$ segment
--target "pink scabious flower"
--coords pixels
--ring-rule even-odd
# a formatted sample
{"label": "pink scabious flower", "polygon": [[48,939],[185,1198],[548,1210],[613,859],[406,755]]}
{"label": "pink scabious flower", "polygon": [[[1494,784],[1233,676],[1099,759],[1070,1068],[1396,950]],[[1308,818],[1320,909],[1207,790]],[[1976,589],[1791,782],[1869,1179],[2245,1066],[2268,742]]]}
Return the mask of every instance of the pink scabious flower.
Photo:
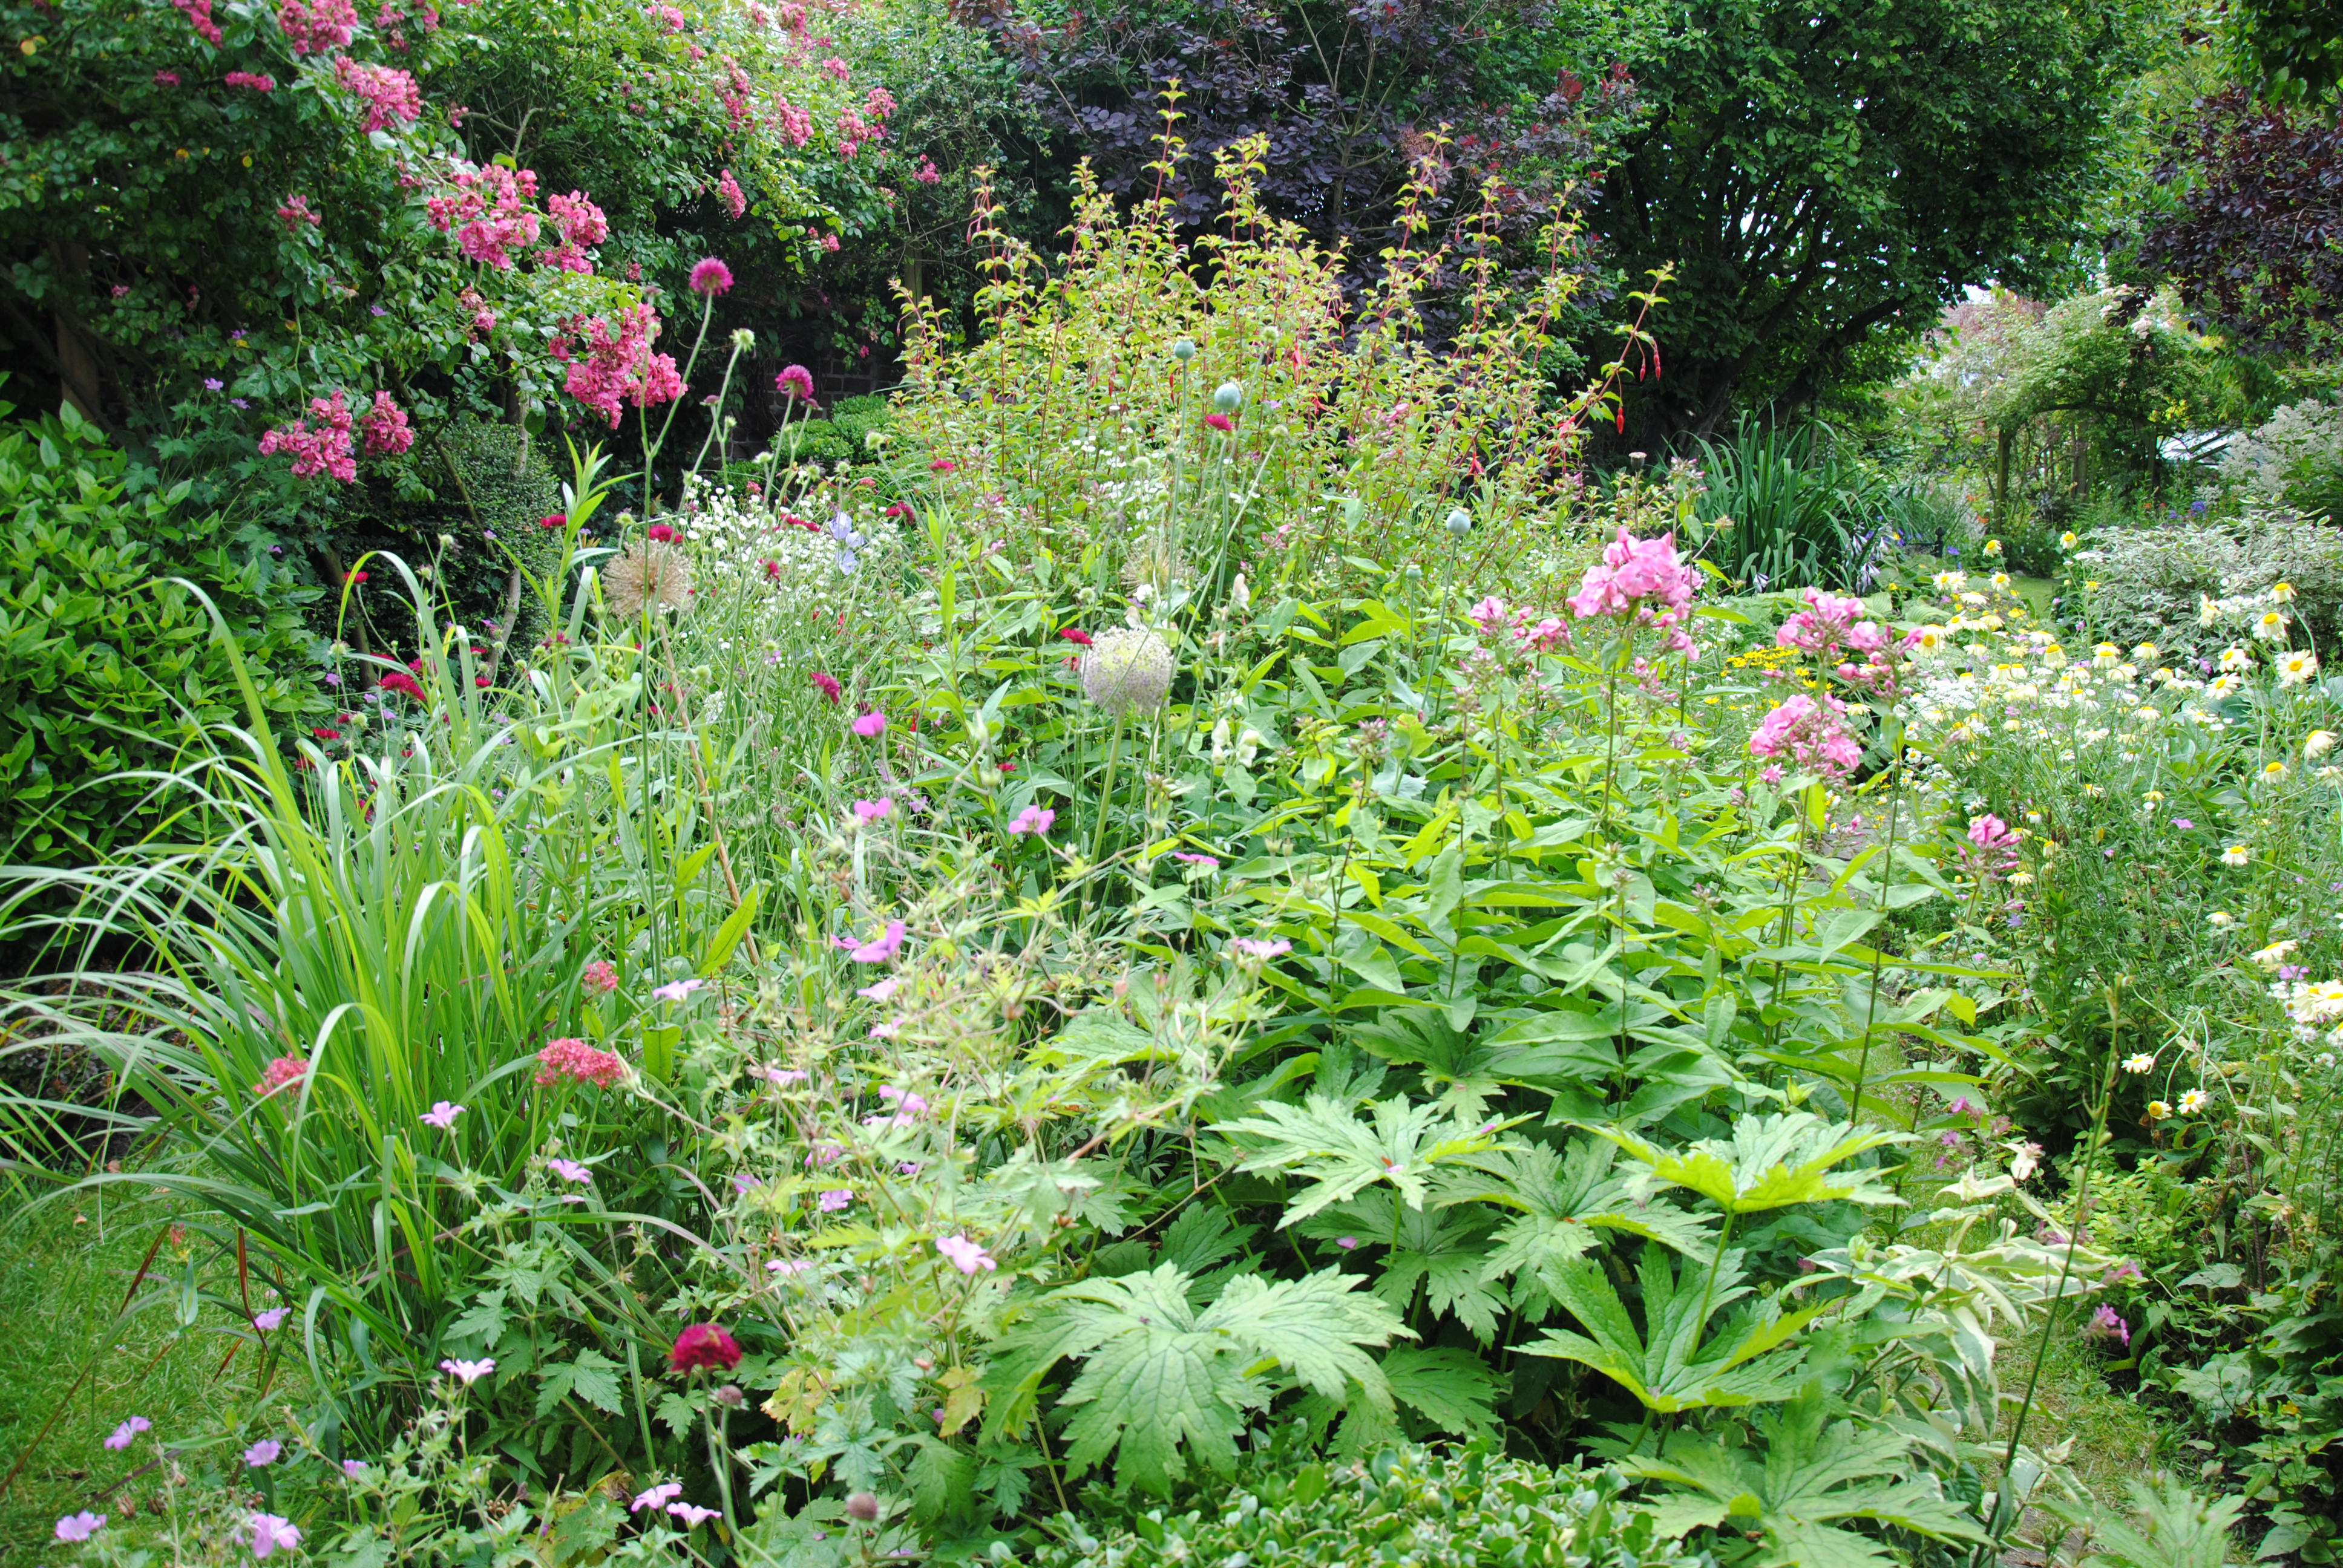
{"label": "pink scabious flower", "polygon": [[225,85],[233,87],[247,88],[265,94],[274,92],[277,84],[271,76],[237,70],[226,73],[223,79]]}
{"label": "pink scabious flower", "polygon": [[415,437],[405,411],[398,407],[389,392],[379,389],[374,396],[371,407],[357,422],[367,454],[378,457],[402,454],[412,447]]}
{"label": "pink scabious flower", "polygon": [[792,364],[779,372],[775,380],[776,388],[793,399],[809,402],[814,401],[814,387],[810,372],[803,365]]}
{"label": "pink scabious flower", "polygon": [[988,1255],[980,1245],[960,1234],[937,1240],[934,1243],[936,1251],[957,1270],[964,1274],[972,1275],[981,1271],[989,1271],[997,1269],[997,1261]]}
{"label": "pink scabious flower", "polygon": [[292,475],[297,478],[328,477],[341,483],[353,483],[357,477],[352,431],[353,420],[344,393],[337,389],[330,398],[313,398],[310,403],[311,417],[319,421],[314,432],[304,418],[265,433],[258,447],[263,456],[284,453],[292,458]]}
{"label": "pink scabious flower", "polygon": [[211,0],[173,0],[173,5],[186,15],[196,32],[216,48],[223,42],[222,31],[211,16]]}
{"label": "pink scabious flower", "polygon": [[711,300],[729,291],[733,286],[733,276],[728,266],[722,260],[711,256],[701,259],[691,270],[689,286],[693,292]]}
{"label": "pink scabious flower", "polygon": [[135,1415],[118,1425],[104,1442],[105,1448],[114,1451],[127,1450],[138,1434],[151,1429],[151,1421],[142,1415]]}
{"label": "pink scabious flower", "polygon": [[850,960],[859,963],[877,963],[889,961],[897,955],[907,935],[907,924],[900,920],[889,922],[881,935],[861,943],[850,937],[834,938],[835,946],[848,952]]}
{"label": "pink scabious flower", "polygon": [[593,1048],[581,1039],[567,1037],[554,1040],[536,1056],[539,1065],[533,1081],[539,1086],[589,1083],[605,1089],[618,1081],[626,1073],[625,1062],[616,1055]]}
{"label": "pink scabious flower", "polygon": [[308,1064],[304,1059],[289,1056],[279,1056],[271,1060],[265,1067],[261,1083],[255,1086],[255,1092],[264,1096],[272,1094],[287,1086],[299,1083],[307,1074]]}
{"label": "pink scabious flower", "polygon": [[1008,832],[1013,836],[1030,834],[1039,837],[1046,836],[1054,822],[1054,810],[1029,803],[1008,825]]}
{"label": "pink scabious flower", "polygon": [[459,167],[447,176],[454,194],[428,197],[426,202],[427,219],[437,232],[455,234],[459,253],[468,258],[505,271],[514,266],[513,251],[536,242],[542,220],[529,205],[536,194],[537,177],[533,170],[511,170],[497,164],[482,168]]}
{"label": "pink scabious flower", "polygon": [[344,55],[335,60],[336,77],[340,85],[369,106],[363,130],[369,135],[397,123],[412,124],[419,117],[421,107],[419,85],[410,74],[395,68],[361,64]]}
{"label": "pink scabious flower", "polygon": [[815,670],[809,674],[810,683],[822,693],[829,702],[835,704],[840,700],[842,690],[841,683],[833,676],[824,671]]}
{"label": "pink scabious flower", "polygon": [[859,716],[850,727],[856,735],[868,739],[873,739],[884,733],[888,727],[888,719],[883,710],[874,710]]}
{"label": "pink scabious flower", "polygon": [[589,994],[608,995],[618,988],[619,979],[617,970],[608,960],[598,960],[588,962],[581,972],[580,987]]}
{"label": "pink scabious flower", "polygon": [[747,198],[730,169],[727,167],[720,172],[718,186],[718,194],[730,216],[736,220],[744,215],[748,205]]}
{"label": "pink scabious flower", "polygon": [[314,5],[305,5],[302,0],[283,0],[277,14],[278,23],[297,59],[307,54],[323,54],[348,45],[359,21],[352,0],[315,0]]}
{"label": "pink scabious flower", "polygon": [[550,346],[556,358],[570,361],[564,389],[575,398],[606,415],[614,429],[618,423],[624,401],[644,408],[680,397],[685,388],[671,356],[650,351],[662,325],[655,310],[647,303],[620,309],[617,329],[598,316],[584,322],[587,356],[576,359],[565,334]]}
{"label": "pink scabious flower", "polygon": [[1821,702],[1804,693],[1795,693],[1768,713],[1748,742],[1752,756],[1771,759],[1788,753],[1803,768],[1833,778],[1843,777],[1861,762],[1861,748],[1845,731],[1840,718],[1845,706],[1825,693]]}

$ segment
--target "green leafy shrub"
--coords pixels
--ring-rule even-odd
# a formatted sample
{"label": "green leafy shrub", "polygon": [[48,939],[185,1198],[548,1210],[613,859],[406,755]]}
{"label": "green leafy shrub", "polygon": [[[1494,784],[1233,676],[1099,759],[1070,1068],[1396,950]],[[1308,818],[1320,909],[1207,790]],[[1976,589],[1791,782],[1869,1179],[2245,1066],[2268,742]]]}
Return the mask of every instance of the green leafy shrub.
{"label": "green leafy shrub", "polygon": [[185,802],[154,799],[155,780],[136,771],[170,767],[180,749],[241,707],[234,667],[200,598],[166,578],[182,578],[203,591],[232,630],[265,712],[292,722],[322,707],[307,666],[316,643],[303,624],[302,605],[315,596],[268,554],[264,536],[215,515],[191,515],[182,507],[186,488],[129,498],[125,494],[126,458],[68,406],[58,415],[0,427],[0,511],[9,521],[0,549],[0,727],[11,737],[0,749],[0,857],[22,863],[85,863],[145,833]]}
{"label": "green leafy shrub", "polygon": [[[2230,645],[2250,638],[2245,608],[2284,582],[2295,596],[2285,613],[2300,621],[2319,650],[2332,649],[2343,627],[2343,531],[2288,509],[2252,506],[2234,520],[2184,520],[2161,526],[2101,529],[2088,538],[2089,548],[2075,555],[2062,572],[2060,611],[2093,641],[2107,640],[2127,649],[2142,643],[2155,645],[2162,661],[2217,658]],[[2204,608],[2207,598],[2223,607],[2208,618]]]}
{"label": "green leafy shrub", "polygon": [[2219,469],[2224,481],[2254,499],[2335,521],[2343,519],[2343,401],[2307,399],[2278,408],[2265,422],[2236,439],[2223,454]]}
{"label": "green leafy shrub", "polygon": [[1656,1528],[1651,1510],[1627,1502],[1616,1474],[1507,1458],[1486,1446],[1387,1449],[1363,1462],[1332,1466],[1312,1459],[1305,1445],[1281,1443],[1245,1466],[1237,1485],[1208,1509],[1179,1513],[1155,1509],[1099,1536],[1072,1515],[1060,1516],[1057,1537],[1033,1555],[1037,1568],[1154,1568],[1160,1564],[1272,1563],[1301,1568],[1368,1568],[1398,1560],[1432,1568],[1667,1568],[1704,1562]]}

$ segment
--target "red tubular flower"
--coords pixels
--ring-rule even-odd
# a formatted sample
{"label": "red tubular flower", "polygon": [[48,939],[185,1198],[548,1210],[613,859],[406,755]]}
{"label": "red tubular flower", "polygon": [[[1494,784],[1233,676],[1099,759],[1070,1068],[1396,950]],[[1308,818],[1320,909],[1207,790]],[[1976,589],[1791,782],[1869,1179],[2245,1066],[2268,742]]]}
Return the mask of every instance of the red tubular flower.
{"label": "red tubular flower", "polygon": [[745,1352],[735,1338],[721,1326],[710,1323],[699,1323],[686,1327],[677,1339],[669,1357],[671,1370],[679,1373],[700,1369],[731,1371],[739,1363]]}

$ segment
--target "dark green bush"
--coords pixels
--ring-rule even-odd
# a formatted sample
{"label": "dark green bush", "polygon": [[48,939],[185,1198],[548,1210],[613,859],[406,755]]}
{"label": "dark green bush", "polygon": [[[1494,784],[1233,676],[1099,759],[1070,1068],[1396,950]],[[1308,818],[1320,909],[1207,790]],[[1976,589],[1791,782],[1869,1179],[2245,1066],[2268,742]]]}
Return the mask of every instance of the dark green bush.
{"label": "dark green bush", "polygon": [[1332,1568],[1403,1563],[1413,1568],[1658,1568],[1704,1562],[1703,1555],[1659,1536],[1652,1513],[1621,1501],[1622,1480],[1612,1472],[1558,1470],[1474,1447],[1387,1450],[1361,1463],[1252,1466],[1213,1513],[1151,1511],[1099,1538],[1070,1516],[1061,1516],[1061,1538],[1035,1553],[1037,1568],[1152,1568],[1156,1564],[1280,1564],[1283,1568]]}
{"label": "dark green bush", "polygon": [[35,423],[0,425],[0,509],[10,520],[0,551],[0,857],[12,863],[84,863],[156,826],[146,782],[121,770],[166,767],[203,725],[243,717],[233,664],[201,601],[169,578],[186,578],[208,596],[231,629],[265,707],[279,719],[296,719],[324,704],[303,670],[316,642],[303,623],[302,602],[316,596],[270,556],[265,538],[216,514],[192,515],[179,508],[187,487],[131,499],[124,496],[125,457],[69,407]]}

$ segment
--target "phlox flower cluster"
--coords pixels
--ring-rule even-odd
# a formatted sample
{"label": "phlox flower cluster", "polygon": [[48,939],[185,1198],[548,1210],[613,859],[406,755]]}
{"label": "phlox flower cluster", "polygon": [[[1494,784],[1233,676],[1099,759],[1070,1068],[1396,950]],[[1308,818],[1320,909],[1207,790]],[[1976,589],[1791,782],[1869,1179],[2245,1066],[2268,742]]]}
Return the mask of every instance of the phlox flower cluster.
{"label": "phlox flower cluster", "polygon": [[[1752,756],[1770,759],[1791,757],[1802,769],[1832,778],[1842,778],[1860,764],[1862,749],[1843,723],[1847,706],[1825,691],[1817,699],[1803,692],[1794,694],[1767,713],[1747,745]],[[1769,782],[1779,779],[1778,767],[1767,769]]]}
{"label": "phlox flower cluster", "polygon": [[617,1083],[626,1073],[625,1062],[616,1055],[592,1047],[580,1038],[556,1039],[538,1053],[538,1067],[533,1081],[539,1086],[587,1084],[606,1088]]}
{"label": "phlox flower cluster", "polygon": [[[571,397],[606,415],[614,428],[618,424],[624,401],[642,408],[670,401],[683,394],[685,387],[671,356],[653,352],[650,346],[660,331],[660,320],[650,304],[643,303],[620,309],[615,333],[609,322],[598,317],[573,323],[548,346],[553,357],[569,365],[564,388]],[[587,352],[581,357],[576,353],[574,334],[582,334]]]}
{"label": "phlox flower cluster", "polygon": [[513,252],[537,241],[542,219],[530,205],[536,195],[536,173],[490,165],[484,168],[458,167],[448,176],[453,194],[432,196],[426,203],[427,219],[439,233],[454,233],[459,251],[466,258],[504,270],[514,266]]}
{"label": "phlox flower cluster", "polygon": [[314,4],[305,4],[303,0],[284,0],[277,12],[278,24],[296,58],[310,54],[325,54],[346,46],[352,41],[358,20],[353,0],[314,0]]}
{"label": "phlox flower cluster", "polygon": [[2014,869],[2019,862],[2016,848],[2021,836],[2001,819],[1989,813],[1971,820],[1962,843],[1955,846],[1965,872],[1980,880],[2005,874]]}
{"label": "phlox flower cluster", "polygon": [[1493,638],[1503,633],[1508,636],[1514,648],[1521,651],[1551,652],[1572,646],[1568,624],[1557,617],[1544,615],[1528,607],[1508,607],[1504,601],[1489,595],[1474,605],[1469,614],[1484,637]]}
{"label": "phlox flower cluster", "polygon": [[1605,547],[1602,563],[1586,569],[1578,591],[1566,601],[1574,616],[1583,619],[1603,615],[1663,629],[1667,650],[1695,658],[1697,650],[1684,628],[1696,580],[1694,568],[1683,561],[1674,546],[1673,532],[1654,539],[1638,539],[1623,525],[1615,539]]}
{"label": "phlox flower cluster", "polygon": [[327,477],[343,483],[353,483],[357,477],[352,430],[354,421],[344,393],[337,388],[329,398],[313,398],[310,403],[311,415],[318,423],[313,431],[307,419],[297,419],[287,426],[266,432],[258,446],[263,456],[285,453],[292,458],[292,475],[297,478]]}
{"label": "phlox flower cluster", "polygon": [[404,70],[359,63],[344,55],[334,61],[338,85],[366,103],[368,110],[363,129],[369,134],[397,124],[413,124],[421,114],[421,96],[418,83]]}
{"label": "phlox flower cluster", "polygon": [[[1896,686],[1897,641],[1887,629],[1868,618],[1862,599],[1809,588],[1804,593],[1805,608],[1789,616],[1776,632],[1776,646],[1812,654],[1843,681],[1864,689],[1892,695]],[[1776,678],[1786,678],[1785,671],[1772,671]]]}

